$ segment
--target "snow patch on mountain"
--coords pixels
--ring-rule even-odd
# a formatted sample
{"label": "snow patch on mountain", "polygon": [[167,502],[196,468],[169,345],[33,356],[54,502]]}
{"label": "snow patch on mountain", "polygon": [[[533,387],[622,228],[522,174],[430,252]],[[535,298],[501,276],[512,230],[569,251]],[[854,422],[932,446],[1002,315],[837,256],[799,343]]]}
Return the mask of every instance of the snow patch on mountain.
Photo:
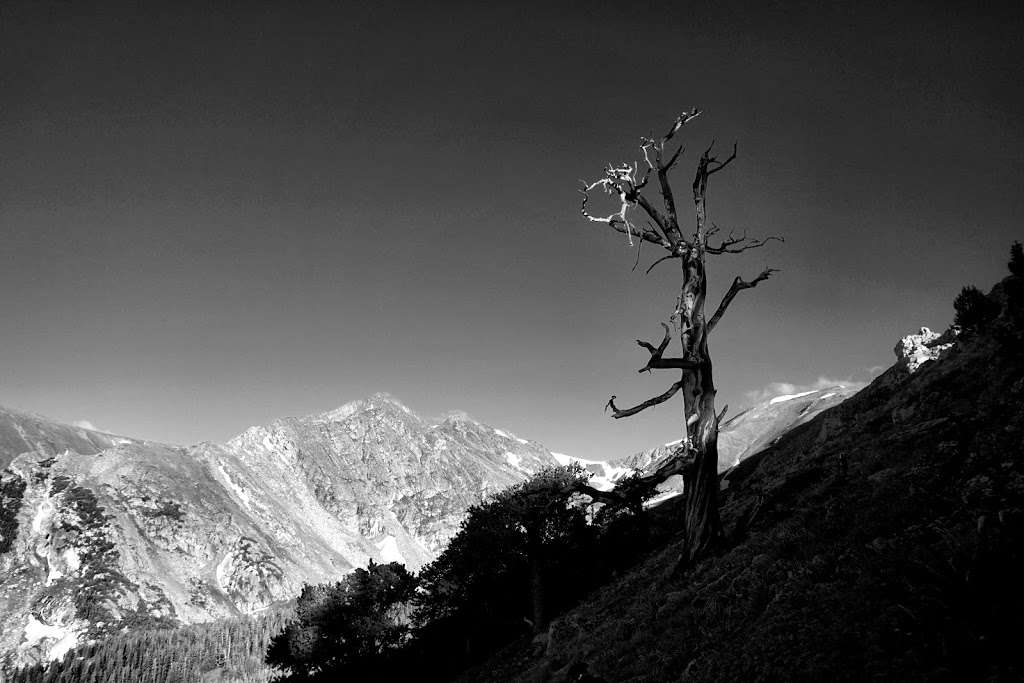
{"label": "snow patch on mountain", "polygon": [[33,534],[39,534],[44,526],[47,525],[54,512],[54,506],[52,500],[47,497],[38,506],[32,521],[31,528]]}
{"label": "snow patch on mountain", "polygon": [[48,651],[46,656],[47,660],[59,660],[70,650],[78,644],[79,631],[70,627],[45,624],[31,615],[24,629],[25,642],[22,647],[27,648],[39,645],[42,641],[49,640],[55,641]]}
{"label": "snow patch on mountain", "polygon": [[788,401],[814,393],[818,390],[812,390],[791,394],[782,395],[771,399],[769,402],[770,405],[774,405],[780,403]]}
{"label": "snow patch on mountain", "polygon": [[523,469],[521,462],[521,457],[517,454],[510,452],[506,452],[505,457],[508,464],[515,469],[519,470]]}
{"label": "snow patch on mountain", "polygon": [[673,498],[682,495],[683,491],[681,487],[674,490],[666,490],[659,493],[643,503],[643,508],[648,508],[653,507]]}
{"label": "snow patch on mountain", "polygon": [[633,471],[632,467],[615,465],[607,462],[590,460],[555,452],[550,453],[560,465],[567,466],[576,463],[592,474],[590,485],[599,490],[609,490],[614,487],[617,480]]}
{"label": "snow patch on mountain", "polygon": [[376,544],[380,554],[383,563],[396,562],[405,564],[406,561],[399,549],[396,538],[392,535],[388,535],[381,541]]}
{"label": "snow patch on mountain", "polygon": [[[224,485],[227,490],[234,494],[234,496],[242,505],[244,509],[252,510],[251,499],[249,493],[242,488],[232,477],[226,469],[224,463],[218,463],[216,467],[217,480]],[[264,437],[264,446],[266,442],[269,437]]]}

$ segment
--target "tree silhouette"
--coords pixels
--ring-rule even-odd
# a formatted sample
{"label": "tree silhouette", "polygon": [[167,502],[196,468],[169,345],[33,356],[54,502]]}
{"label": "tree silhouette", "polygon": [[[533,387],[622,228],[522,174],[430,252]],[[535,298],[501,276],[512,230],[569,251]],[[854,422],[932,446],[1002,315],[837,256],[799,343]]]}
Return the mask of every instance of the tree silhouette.
{"label": "tree silhouette", "polygon": [[[662,138],[641,138],[640,150],[644,158],[644,167],[638,162],[606,166],[603,176],[592,182],[583,182],[581,212],[587,220],[602,223],[627,236],[632,246],[635,238],[638,253],[644,241],[661,247],[667,252],[647,269],[648,273],[660,263],[676,260],[680,265],[681,288],[671,319],[683,352],[677,357],[664,357],[673,335],[670,326],[663,322],[664,338],[656,345],[638,339],[636,343],[648,351],[650,357],[639,371],[676,370],[681,375],[664,393],[627,408],[618,408],[614,394],[606,405],[616,419],[631,416],[683,394],[682,439],[678,447],[655,471],[643,477],[641,483],[652,485],[673,474],[683,474],[685,495],[684,561],[690,562],[719,539],[721,532],[718,508],[717,439],[719,424],[727,408],[716,414],[712,361],[707,340],[738,293],[756,286],[777,271],[767,268],[749,281],[736,277],[709,319],[705,311],[707,288],[706,260],[709,255],[736,254],[762,246],[777,236],[756,239],[732,232],[723,237],[718,227],[707,220],[707,188],[709,177],[723,170],[737,158],[737,145],[723,161],[712,155],[714,141],[699,158],[692,186],[696,222],[692,233],[681,228],[669,175],[683,153],[682,145],[666,154],[677,133],[701,114],[699,108],[681,114]],[[618,199],[618,209],[605,217],[592,214],[588,208],[588,199],[598,189]],[[643,194],[653,174],[661,196],[660,209]],[[633,219],[639,214],[643,223]]]}
{"label": "tree silhouette", "polygon": [[278,680],[287,681],[304,681],[317,676],[324,680],[332,680],[336,677],[349,677],[362,681],[379,669],[385,655],[398,648],[407,640],[409,633],[408,607],[417,585],[416,579],[400,563],[376,564],[371,561],[366,569],[358,568],[337,583],[304,587],[297,601],[294,620],[271,641],[265,661],[285,672]]}
{"label": "tree silhouette", "polygon": [[1011,258],[1008,263],[1008,267],[1012,275],[1019,277],[1024,277],[1024,248],[1019,241],[1015,241],[1011,246],[1010,253]]}
{"label": "tree silhouette", "polygon": [[975,287],[971,285],[964,287],[954,301],[954,308],[956,312],[954,322],[966,332],[976,332],[986,327],[999,313],[999,304],[991,299]]}
{"label": "tree silhouette", "polygon": [[425,622],[455,618],[474,624],[475,632],[493,622],[496,630],[527,625],[536,633],[545,630],[554,611],[568,604],[575,598],[570,587],[561,585],[561,579],[579,571],[578,562],[596,530],[590,528],[587,511],[590,502],[579,495],[590,490],[587,481],[590,475],[577,465],[545,469],[471,507],[458,532],[445,550],[421,575],[423,589],[418,597],[417,618]]}

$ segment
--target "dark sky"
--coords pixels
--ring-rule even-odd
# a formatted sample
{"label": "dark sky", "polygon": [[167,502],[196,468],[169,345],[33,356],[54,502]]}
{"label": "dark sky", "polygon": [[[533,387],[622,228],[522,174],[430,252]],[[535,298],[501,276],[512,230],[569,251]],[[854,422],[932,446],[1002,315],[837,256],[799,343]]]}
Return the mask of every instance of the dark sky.
{"label": "dark sky", "polygon": [[1024,237],[1024,147],[1022,10],[979,3],[944,9],[937,3],[774,3],[756,10],[726,3],[508,3],[266,3],[126,4],[6,1],[0,10],[0,403],[131,435],[180,443],[225,439],[253,424],[327,409],[377,391],[388,391],[427,416],[457,408],[574,456],[606,458],[678,438],[677,403],[617,422],[601,412],[612,392],[624,405],[662,392],[675,378],[635,374],[646,358],[632,339],[656,337],[674,302],[678,271],[665,265],[644,277],[623,237],[578,216],[578,179],[597,177],[604,163],[639,159],[637,140],[697,104],[706,113],[684,131],[688,150],[675,179],[685,199],[697,152],[713,139],[740,142],[740,159],[710,182],[710,213],[719,225],[786,237],[786,244],[711,262],[713,304],[732,277],[780,267],[780,276],[740,295],[711,339],[721,399],[735,410],[777,382],[807,387],[822,379],[863,381],[891,362],[895,340],[923,325],[944,328],[961,285],[989,286],[1002,275],[1010,241]]}

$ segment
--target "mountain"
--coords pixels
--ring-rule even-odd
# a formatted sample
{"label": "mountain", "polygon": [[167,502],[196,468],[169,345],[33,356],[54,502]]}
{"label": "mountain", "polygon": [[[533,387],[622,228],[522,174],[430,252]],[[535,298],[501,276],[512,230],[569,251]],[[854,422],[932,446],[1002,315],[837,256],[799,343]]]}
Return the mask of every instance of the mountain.
{"label": "mountain", "polygon": [[224,444],[204,443],[183,447],[107,435],[8,410],[0,412],[0,455],[9,466],[0,478],[0,648],[7,666],[58,657],[77,643],[131,629],[207,621],[223,617],[256,613],[295,597],[304,582],[328,582],[369,561],[399,561],[416,568],[433,558],[457,529],[466,509],[487,493],[500,490],[557,461],[543,446],[455,413],[431,424],[388,395],[377,395],[322,414],[278,420],[267,426],[252,427]]}
{"label": "mountain", "polygon": [[12,410],[0,406],[0,469],[4,469],[17,454],[29,452],[53,456],[68,451],[85,454],[94,454],[119,444],[146,442],[106,433],[100,431],[59,423],[34,414]]}
{"label": "mountain", "polygon": [[[925,329],[900,341],[896,364],[852,397],[788,431],[722,475],[721,511],[726,539],[716,553],[678,572],[681,543],[678,536],[554,621],[548,632],[531,640],[529,635],[463,676],[464,681],[566,681],[570,680],[657,681],[835,680],[1008,681],[1024,678],[1024,659],[1017,635],[1024,631],[1024,359],[1024,278],[1007,279],[988,296],[1003,308],[996,320],[979,329],[940,335]],[[678,524],[677,500],[662,505],[669,525]]]}

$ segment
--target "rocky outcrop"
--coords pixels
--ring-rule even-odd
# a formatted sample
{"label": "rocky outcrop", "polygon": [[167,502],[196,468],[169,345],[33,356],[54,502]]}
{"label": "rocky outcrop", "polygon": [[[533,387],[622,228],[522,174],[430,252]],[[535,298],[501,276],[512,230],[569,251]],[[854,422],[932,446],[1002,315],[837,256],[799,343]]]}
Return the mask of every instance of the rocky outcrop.
{"label": "rocky outcrop", "polygon": [[895,345],[894,352],[897,359],[895,369],[899,372],[914,373],[925,363],[936,360],[953,347],[958,332],[954,327],[942,334],[934,332],[927,327],[922,327],[919,333],[905,336]]}
{"label": "rocky outcrop", "polygon": [[76,428],[5,410],[7,443],[29,450],[20,454],[5,453],[10,464],[0,480],[0,663],[21,664],[59,657],[76,644],[132,628],[200,622],[237,614],[250,614],[296,597],[303,583],[333,581],[370,561],[400,561],[414,568],[432,559],[455,533],[466,509],[487,493],[500,490],[557,461],[543,446],[460,415],[429,423],[392,398],[382,394],[320,415],[284,419],[248,430],[224,444],[204,443],[185,448],[124,438],[78,434]]}

